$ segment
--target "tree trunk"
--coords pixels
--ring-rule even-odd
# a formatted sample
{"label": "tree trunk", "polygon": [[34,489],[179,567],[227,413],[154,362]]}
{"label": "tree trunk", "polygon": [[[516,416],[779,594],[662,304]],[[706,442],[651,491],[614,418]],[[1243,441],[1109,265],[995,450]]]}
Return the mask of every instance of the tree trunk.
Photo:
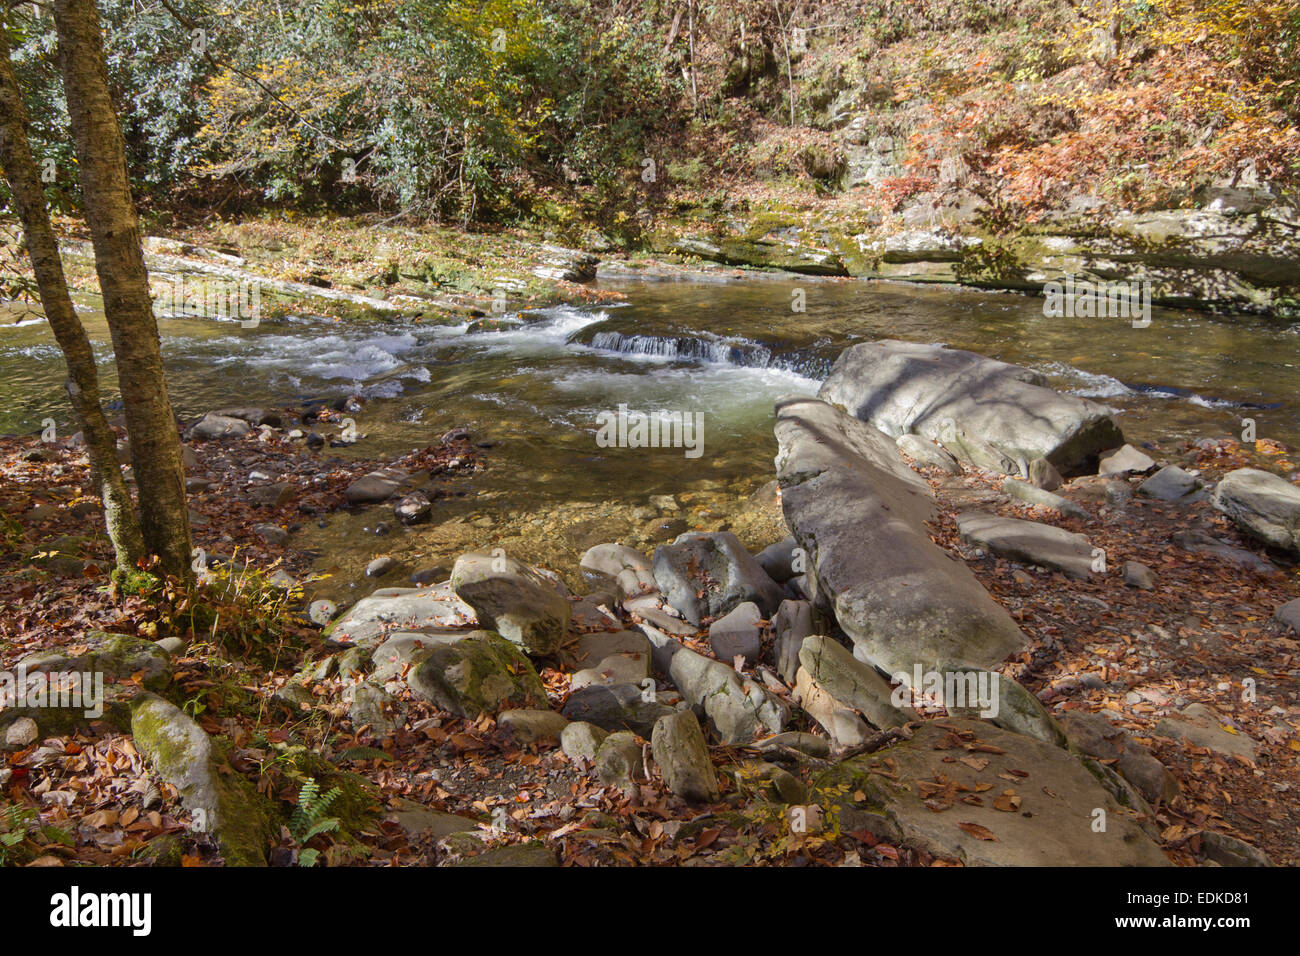
{"label": "tree trunk", "polygon": [[107,529],[115,551],[117,569],[130,570],[144,554],[141,530],[117,460],[115,438],[101,409],[97,371],[91,346],[70,299],[54,234],[46,208],[43,191],[28,140],[29,118],[13,72],[7,33],[0,28],[0,157],[22,226],[46,318],[64,356],[69,375],[67,390],[86,443],[93,479],[103,503]]}
{"label": "tree trunk", "polygon": [[98,13],[93,0],[56,0],[54,7],[59,61],[79,168],[86,216],[95,252],[96,268],[112,338],[129,437],[145,547],[159,559],[158,571],[191,582],[191,542],[180,441],[166,387],[157,325],[153,315],[136,210],[131,196],[123,139],[109,91]]}

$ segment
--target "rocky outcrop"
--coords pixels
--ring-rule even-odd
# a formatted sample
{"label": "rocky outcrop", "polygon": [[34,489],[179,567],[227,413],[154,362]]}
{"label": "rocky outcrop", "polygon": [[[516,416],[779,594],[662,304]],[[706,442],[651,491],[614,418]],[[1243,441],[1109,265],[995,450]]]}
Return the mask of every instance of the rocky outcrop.
{"label": "rocky outcrop", "polygon": [[903,463],[894,442],[878,430],[819,400],[785,399],[778,403],[776,430],[779,447],[776,463],[786,520],[807,555],[815,603],[834,617],[868,661],[890,674],[950,659],[985,667],[995,665],[1028,641],[1005,610],[996,604],[961,560],[932,543],[924,523],[934,515],[934,504],[925,481]]}
{"label": "rocky outcrop", "polygon": [[815,785],[843,830],[866,829],[880,837],[920,847],[940,858],[956,859],[966,865],[1093,866],[1168,866],[1169,860],[1145,831],[1134,812],[1122,806],[1081,761],[1064,749],[971,719],[924,722],[912,737],[869,755],[855,757],[823,773]]}

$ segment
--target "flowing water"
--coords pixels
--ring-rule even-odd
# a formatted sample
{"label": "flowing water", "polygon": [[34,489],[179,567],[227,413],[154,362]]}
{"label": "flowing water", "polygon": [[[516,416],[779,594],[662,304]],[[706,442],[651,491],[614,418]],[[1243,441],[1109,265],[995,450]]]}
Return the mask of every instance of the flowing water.
{"label": "flowing water", "polygon": [[[841,349],[855,342],[887,338],[946,343],[1040,370],[1059,388],[1115,407],[1129,440],[1161,443],[1240,433],[1242,418],[1254,418],[1258,436],[1300,446],[1300,326],[1279,321],[1155,309],[1149,328],[1134,328],[1127,319],[1045,317],[1041,299],[1010,294],[897,284],[763,279],[707,282],[611,280],[601,284],[627,297],[623,303],[591,308],[553,307],[504,317],[483,328],[472,324],[340,323],[305,315],[247,330],[237,323],[190,317],[159,320],[170,389],[178,414],[189,417],[230,404],[290,406],[317,398],[356,394],[366,399],[356,425],[366,436],[351,452],[379,458],[429,444],[452,425],[466,425],[478,440],[492,441],[485,471],[467,482],[468,496],[443,501],[435,524],[377,542],[371,535],[377,514],[339,515],[303,536],[322,553],[321,568],[354,580],[357,563],[386,549],[407,555],[412,566],[443,558],[460,546],[532,532],[570,558],[591,536],[564,536],[565,524],[581,519],[613,534],[630,514],[644,519],[649,496],[695,491],[699,502],[739,500],[771,477],[775,444],[771,430],[773,400],[785,393],[813,394]],[[33,432],[52,416],[63,434],[71,429],[61,357],[43,321],[0,326],[0,432]],[[683,448],[604,448],[596,441],[601,417],[622,405],[632,412],[701,415],[702,454],[689,458]],[[105,394],[116,391],[103,316],[83,314],[103,366]],[[794,312],[801,289],[807,311]]]}

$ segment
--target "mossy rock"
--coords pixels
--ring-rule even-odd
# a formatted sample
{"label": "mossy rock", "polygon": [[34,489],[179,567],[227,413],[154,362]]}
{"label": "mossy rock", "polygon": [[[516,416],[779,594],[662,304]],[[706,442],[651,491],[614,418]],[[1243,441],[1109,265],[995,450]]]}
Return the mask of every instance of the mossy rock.
{"label": "mossy rock", "polygon": [[426,654],[409,674],[408,683],[413,692],[456,716],[474,719],[483,713],[495,714],[509,708],[548,708],[545,688],[531,662],[518,647],[495,632],[479,630],[456,643],[436,646]]}
{"label": "mossy rock", "polygon": [[229,765],[230,744],[210,738],[196,723],[172,703],[147,692],[133,701],[131,731],[136,745],[159,776],[177,790],[183,805],[195,815],[196,823],[215,836],[228,866],[266,866],[267,848],[278,833],[280,821],[271,802]]}

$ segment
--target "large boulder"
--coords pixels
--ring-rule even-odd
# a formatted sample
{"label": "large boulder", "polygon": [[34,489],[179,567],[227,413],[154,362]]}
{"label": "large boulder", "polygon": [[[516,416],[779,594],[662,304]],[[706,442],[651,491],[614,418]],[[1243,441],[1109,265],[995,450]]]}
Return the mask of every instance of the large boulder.
{"label": "large boulder", "polygon": [[997,605],[961,560],[932,543],[925,522],[935,515],[934,501],[924,480],[904,464],[893,441],[878,430],[819,400],[791,398],[778,401],[776,431],[779,447],[776,463],[786,520],[807,556],[814,603],[834,617],[865,659],[886,672],[910,671],[918,661],[927,669],[940,660],[956,660],[990,668],[1028,642],[1006,610]]}
{"label": "large boulder", "polygon": [[840,355],[817,395],[894,438],[911,432],[945,444],[954,454],[972,460],[952,438],[962,432],[993,447],[1014,463],[1044,458],[1062,472],[1079,471],[1096,462],[1100,453],[1125,443],[1105,406],[1050,390],[1042,376],[1025,368],[942,346],[888,340],[854,345]]}
{"label": "large boulder", "polygon": [[1300,553],[1300,488],[1275,474],[1255,469],[1246,468],[1234,471],[1223,477],[1214,490],[1213,504],[1252,536],[1273,547]]}
{"label": "large boulder", "polygon": [[703,618],[724,615],[746,601],[753,601],[765,615],[774,614],[783,597],[781,589],[767,574],[734,534],[727,532],[682,534],[671,544],[656,548],[654,558],[654,574],[668,602],[691,623],[698,625]]}
{"label": "large boulder", "polygon": [[922,723],[913,737],[871,754],[855,757],[823,773],[813,784],[844,830],[867,829],[883,839],[918,847],[942,858],[954,858],[967,865],[1020,866],[1168,866],[1171,862],[1142,828],[1140,816],[1122,805],[1084,763],[1065,749],[975,720],[953,718]]}
{"label": "large boulder", "polygon": [[570,605],[551,581],[527,566],[498,552],[465,554],[457,559],[452,570],[451,583],[456,595],[472,607],[481,625],[496,631],[533,655],[548,655],[555,652],[565,636],[570,621]]}
{"label": "large boulder", "polygon": [[475,719],[482,713],[495,714],[510,707],[544,709],[548,707],[545,688],[528,658],[511,642],[491,631],[477,631],[460,641],[435,646],[422,656],[408,676],[408,684],[413,692],[456,716]]}

